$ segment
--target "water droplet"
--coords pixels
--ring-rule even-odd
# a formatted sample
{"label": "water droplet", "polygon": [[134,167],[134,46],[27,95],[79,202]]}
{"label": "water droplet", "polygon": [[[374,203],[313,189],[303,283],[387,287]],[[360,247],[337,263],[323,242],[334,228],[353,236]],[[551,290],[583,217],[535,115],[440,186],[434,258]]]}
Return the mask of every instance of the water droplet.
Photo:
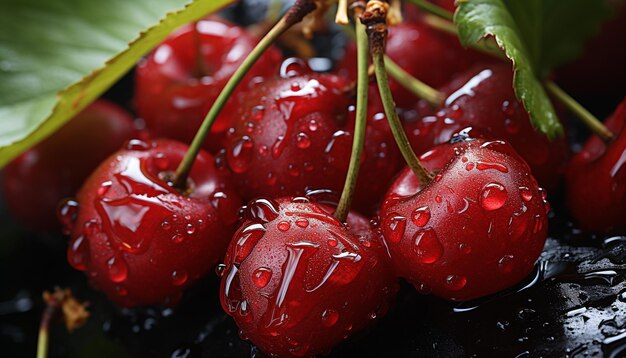
{"label": "water droplet", "polygon": [[448,275],[445,280],[446,286],[449,289],[455,291],[462,289],[466,285],[467,281],[467,280],[464,276],[456,275]]}
{"label": "water droplet", "polygon": [[235,237],[236,241],[236,254],[234,260],[235,263],[240,263],[246,259],[261,238],[262,238],[265,232],[265,228],[260,224],[252,224],[240,230],[239,235]]}
{"label": "water droplet", "polygon": [[83,236],[79,236],[78,238],[72,239],[68,247],[67,251],[67,255],[68,261],[71,266],[80,271],[86,270],[87,266],[87,261],[89,256],[88,249],[88,243]]}
{"label": "water droplet", "polygon": [[297,82],[292,82],[290,86],[292,92],[297,92],[301,90],[301,87],[299,83]]}
{"label": "water droplet", "polygon": [[470,254],[472,250],[470,245],[469,244],[461,243],[460,242],[459,246],[458,246],[460,251],[464,254]]}
{"label": "water droplet", "polygon": [[190,223],[186,225],[186,230],[187,234],[191,235],[194,234],[196,229],[195,228],[193,224]]}
{"label": "water droplet", "polygon": [[338,243],[337,239],[333,238],[329,238],[327,241],[329,245],[329,246],[334,247],[336,247]]}
{"label": "water droplet", "polygon": [[252,113],[251,118],[257,121],[262,120],[265,114],[265,107],[262,105],[258,105],[252,108]]}
{"label": "water droplet", "polygon": [[438,203],[441,203],[442,201],[442,197],[440,195],[436,195],[435,197],[435,201]]}
{"label": "water droplet", "polygon": [[125,261],[120,257],[116,257],[114,256],[107,261],[108,268],[108,272],[110,280],[116,283],[122,282],[126,280],[128,275],[128,267]]}
{"label": "water droplet", "polygon": [[285,221],[282,221],[277,224],[277,227],[280,231],[285,232],[289,230],[290,226],[289,222]]}
{"label": "water droplet", "polygon": [[322,317],[322,322],[325,327],[330,327],[336,324],[339,318],[339,313],[336,311],[332,309],[328,309],[324,310],[321,317]]}
{"label": "water droplet", "polygon": [[234,173],[240,174],[247,171],[249,167],[253,157],[253,149],[254,145],[252,140],[249,136],[244,136],[234,143],[231,150],[227,153],[227,159],[229,164]]}
{"label": "water droplet", "polygon": [[305,133],[302,132],[297,134],[296,139],[296,146],[301,149],[305,149],[310,147],[311,143],[311,138],[310,140],[309,136]]}
{"label": "water droplet", "polygon": [[504,273],[508,273],[512,272],[513,268],[513,262],[514,256],[512,255],[504,255],[498,262],[498,268]]}
{"label": "water droplet", "polygon": [[483,187],[480,197],[480,203],[483,208],[490,211],[499,209],[504,205],[507,199],[507,194],[506,190],[504,186],[498,183],[493,182],[488,184]]}
{"label": "water droplet", "polygon": [[412,214],[412,219],[413,223],[419,227],[424,227],[429,221],[431,216],[429,207],[428,206],[424,206],[414,210]]}
{"label": "water droplet", "polygon": [[521,197],[524,201],[529,202],[533,197],[532,191],[527,187],[521,186],[523,187],[519,187]]}
{"label": "water droplet", "polygon": [[497,170],[503,173],[508,173],[508,168],[502,164],[498,163],[492,163],[479,161],[476,165],[476,168],[480,170],[485,170],[492,169]]}
{"label": "water droplet", "polygon": [[169,160],[164,153],[157,153],[154,157],[153,159],[154,163],[158,170],[163,171],[167,170],[169,168],[169,164],[170,164]]}
{"label": "water droplet", "polygon": [[258,146],[258,153],[263,157],[267,156],[269,153],[269,148],[265,145],[262,145]]}
{"label": "water droplet", "polygon": [[371,312],[368,314],[368,318],[371,320],[376,319],[377,317],[377,316],[376,312]]}
{"label": "water droplet", "polygon": [[435,232],[432,228],[427,228],[429,229],[418,231],[414,236],[414,244],[413,249],[417,256],[418,263],[430,264],[435,262],[443,255],[443,248]]}
{"label": "water droplet", "polygon": [[459,105],[455,104],[450,108],[450,118],[456,120],[462,117],[463,113],[463,111],[461,107]]}
{"label": "water droplet", "polygon": [[138,151],[144,151],[149,149],[150,147],[148,144],[141,140],[137,139],[132,139],[127,142],[126,147],[127,150]]}
{"label": "water droplet", "polygon": [[185,271],[178,270],[174,271],[173,271],[171,276],[172,278],[172,283],[176,286],[181,286],[186,283],[188,279],[188,275]]}
{"label": "water droplet", "polygon": [[300,176],[300,170],[293,164],[289,164],[288,167],[288,172],[291,176],[296,177]]}
{"label": "water droplet", "polygon": [[512,134],[516,134],[520,131],[521,127],[520,123],[517,119],[513,118],[506,118],[504,121],[505,130],[509,133]]}
{"label": "water droplet", "polygon": [[318,122],[314,119],[313,119],[309,121],[309,123],[308,127],[310,131],[315,132],[319,127],[319,126]]}
{"label": "water droplet", "polygon": [[309,221],[307,219],[303,218],[300,218],[296,220],[295,223],[298,227],[305,228],[309,225]]}
{"label": "water droplet", "polygon": [[406,218],[397,213],[392,213],[387,216],[386,221],[386,227],[391,231],[385,238],[391,243],[399,243],[403,237],[406,227]]}
{"label": "water droplet", "polygon": [[259,288],[262,288],[266,286],[269,282],[272,276],[272,272],[270,268],[260,267],[253,272],[252,276],[252,280],[255,285]]}
{"label": "water droplet", "polygon": [[534,222],[533,233],[535,234],[539,232],[543,227],[543,220],[541,216],[542,215],[537,214],[534,218]]}
{"label": "water droplet", "polygon": [[314,169],[314,165],[312,163],[308,162],[304,162],[303,166],[304,166],[305,171],[310,172],[312,172]]}
{"label": "water droplet", "polygon": [[224,264],[218,264],[215,268],[215,272],[218,277],[222,277],[224,274],[226,269],[226,265]]}
{"label": "water droplet", "polygon": [[67,235],[71,232],[77,217],[79,209],[79,203],[74,200],[68,199],[59,207],[57,215],[63,227],[63,232]]}
{"label": "water droplet", "polygon": [[278,215],[278,204],[274,201],[270,199],[257,199],[249,204],[247,207],[242,208],[244,216],[249,220],[254,221],[266,223],[270,221],[275,219]]}
{"label": "water droplet", "polygon": [[252,318],[250,314],[250,310],[249,303],[245,300],[244,300],[240,302],[239,307],[239,315],[245,322],[249,322]]}
{"label": "water droplet", "polygon": [[171,223],[169,221],[165,220],[163,221],[162,221],[161,225],[162,229],[166,230],[170,230],[171,228]]}
{"label": "water droplet", "polygon": [[100,226],[98,222],[94,219],[93,219],[84,223],[83,228],[84,234],[87,236],[91,236],[95,233],[100,230]]}
{"label": "water droplet", "polygon": [[465,168],[467,171],[471,171],[473,168],[474,170],[475,164],[472,162],[470,162],[466,164]]}
{"label": "water droplet", "polygon": [[507,116],[511,116],[514,114],[515,110],[514,104],[507,100],[506,100],[502,102],[502,104],[501,108],[503,113]]}

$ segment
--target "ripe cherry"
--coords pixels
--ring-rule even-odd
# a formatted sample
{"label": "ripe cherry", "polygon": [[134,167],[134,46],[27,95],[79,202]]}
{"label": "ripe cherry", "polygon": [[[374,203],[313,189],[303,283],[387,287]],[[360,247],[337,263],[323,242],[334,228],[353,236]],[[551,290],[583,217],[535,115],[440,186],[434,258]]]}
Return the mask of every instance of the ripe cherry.
{"label": "ripe cherry", "polygon": [[243,335],[268,354],[281,357],[312,356],[326,352],[348,337],[370,325],[385,314],[397,290],[397,282],[393,276],[380,236],[371,228],[368,220],[354,213],[349,214],[346,226],[332,216],[330,207],[311,202],[304,198],[283,198],[275,200],[259,199],[245,208],[245,221],[235,234],[226,254],[221,287],[221,300],[224,310],[234,318]]}
{"label": "ripe cherry", "polygon": [[517,155],[511,146],[501,141],[471,140],[437,146],[422,158],[426,167],[437,172],[434,180],[415,194],[417,179],[406,179],[412,172],[404,172],[392,187],[381,210],[383,236],[397,274],[406,279],[420,292],[433,294],[448,300],[468,300],[488,295],[512,286],[530,273],[545,243],[547,232],[547,212],[549,208],[542,191],[530,173],[528,165]]}
{"label": "ripe cherry", "polygon": [[[349,83],[345,78],[329,74],[313,74],[296,60],[291,60],[283,66],[282,76],[258,85],[242,96],[239,121],[229,132],[225,153],[227,164],[234,173],[234,179],[245,200],[261,197],[277,197],[283,195],[304,195],[307,189],[330,189],[338,193],[342,190],[348,166],[352,144],[354,121],[354,110]],[[362,180],[357,183],[356,203],[361,210],[370,211],[371,206],[382,198],[389,180],[399,169],[400,156],[385,118],[373,105],[370,112],[360,176]],[[374,175],[385,180],[372,181],[367,175]]]}
{"label": "ripe cherry", "polygon": [[[135,105],[139,116],[145,120],[147,128],[156,136],[162,136],[189,143],[192,139],[209,110],[226,83],[256,44],[257,40],[239,27],[217,18],[208,18],[183,27],[171,35],[137,66],[135,96]],[[251,81],[258,81],[258,77],[274,74],[281,58],[280,52],[271,47],[259,60],[240,84],[236,93],[246,88]],[[215,150],[219,148],[225,132],[231,125],[232,119],[237,107],[236,100],[230,100],[212,127],[205,148]]]}
{"label": "ripe cherry", "polygon": [[614,141],[608,145],[595,136],[587,141],[581,151],[572,158],[567,171],[567,201],[569,210],[583,229],[604,233],[626,229],[626,100],[623,100],[613,114],[605,121],[605,125],[617,135]]}
{"label": "ripe cherry", "polygon": [[69,263],[76,269],[84,271],[93,286],[107,295],[111,300],[124,307],[155,304],[173,305],[178,301],[184,288],[192,284],[212,269],[223,256],[234,227],[240,202],[229,181],[229,174],[215,167],[213,158],[206,152],[200,152],[190,173],[187,188],[181,193],[168,185],[168,181],[187,150],[187,145],[166,139],[147,142],[132,139],[127,146],[104,161],[86,181],[74,201],[69,201],[59,210],[60,218],[71,238],[67,253]]}
{"label": "ripe cherry", "polygon": [[557,186],[564,171],[568,152],[567,141],[563,138],[558,138],[551,141],[544,135],[533,128],[528,115],[523,106],[516,98],[512,83],[513,74],[510,65],[501,63],[479,65],[460,75],[443,89],[443,93],[450,93],[443,106],[436,115],[423,117],[413,122],[407,122],[405,126],[410,140],[416,152],[422,153],[430,149],[434,145],[447,142],[453,134],[463,128],[470,126],[481,131],[483,136],[494,139],[503,139],[510,143],[532,168],[532,173],[544,187],[553,188]]}
{"label": "ripe cherry", "polygon": [[47,231],[58,229],[59,225],[56,216],[56,210],[60,200],[74,195],[88,176],[102,161],[136,133],[132,117],[123,109],[107,101],[99,100],[89,106],[53,135],[19,156],[4,169],[4,178],[2,186],[8,209],[12,216],[30,228]]}

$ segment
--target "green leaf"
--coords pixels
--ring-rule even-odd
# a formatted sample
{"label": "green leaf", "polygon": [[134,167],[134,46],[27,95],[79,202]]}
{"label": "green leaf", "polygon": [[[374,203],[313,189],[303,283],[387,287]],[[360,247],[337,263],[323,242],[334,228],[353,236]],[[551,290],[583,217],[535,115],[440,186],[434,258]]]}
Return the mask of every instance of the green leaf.
{"label": "green leaf", "polygon": [[[460,40],[464,46],[475,44],[485,37],[493,36],[499,47],[503,49],[506,55],[513,63],[515,73],[513,83],[516,94],[528,112],[534,127],[552,138],[561,134],[563,130],[552,105],[540,81],[536,75],[535,63],[539,61],[533,54],[536,46],[534,41],[530,42],[531,47],[529,47],[509,9],[502,0],[459,0],[457,10],[454,17],[454,21],[458,26]],[[523,24],[533,25],[534,20],[529,17],[519,17],[518,21]],[[528,1],[529,11],[542,0],[519,0]],[[526,34],[530,38],[540,37],[541,29],[534,29],[532,34]]]}
{"label": "green leaf", "polygon": [[51,134],[100,95],[136,64],[139,59],[157,45],[174,29],[181,25],[198,19],[234,1],[230,0],[169,0],[165,1],[143,0],[0,0],[0,168],[21,153]]}

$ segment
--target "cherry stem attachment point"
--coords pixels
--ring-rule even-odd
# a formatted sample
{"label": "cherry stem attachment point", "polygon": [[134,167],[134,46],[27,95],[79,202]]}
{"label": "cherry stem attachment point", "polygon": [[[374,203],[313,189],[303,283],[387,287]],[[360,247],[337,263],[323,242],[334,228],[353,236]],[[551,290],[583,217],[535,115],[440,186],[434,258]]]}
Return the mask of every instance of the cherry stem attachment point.
{"label": "cherry stem attachment point", "polygon": [[573,113],[589,128],[606,143],[610,143],[614,139],[615,135],[597,118],[581,105],[561,88],[557,84],[552,81],[547,81],[543,84],[550,94],[551,94],[569,110]]}
{"label": "cherry stem attachment point", "polygon": [[388,71],[389,75],[405,88],[418,97],[424,100],[434,107],[440,106],[445,99],[443,93],[431,87],[414,77],[403,69],[388,56],[385,55],[384,59],[385,65],[385,69]]}
{"label": "cherry stem attachment point", "polygon": [[200,150],[209,132],[212,125],[240,82],[250,69],[268,48],[284,33],[295,24],[301,21],[306,15],[315,10],[317,6],[314,0],[297,0],[295,4],[289,10],[260,41],[250,53],[229,80],[212,106],[205,118],[194,138],[185,156],[179,165],[176,171],[173,182],[174,187],[184,192],[186,187],[188,176],[196,157]]}
{"label": "cherry stem attachment point", "polygon": [[349,166],[346,178],[340,199],[334,215],[339,221],[344,222],[347,218],[358,178],[367,122],[368,84],[369,86],[368,61],[369,57],[368,44],[368,40],[364,25],[358,19],[364,9],[362,5],[353,7],[356,31],[357,59],[357,83],[356,116],[352,148]]}
{"label": "cherry stem attachment point", "polygon": [[384,52],[384,46],[387,34],[387,26],[386,22],[387,10],[386,4],[377,0],[369,0],[366,11],[362,14],[361,19],[362,23],[366,26],[366,30],[369,38],[369,44],[375,71],[378,86],[385,113],[394,137],[401,152],[405,160],[422,185],[426,185],[432,181],[434,175],[423,167],[411,146],[395,109],[395,105],[391,91],[389,87],[389,81],[385,67]]}
{"label": "cherry stem attachment point", "polygon": [[[579,118],[584,124],[604,141],[609,144],[615,136],[601,121],[587,110],[554,82],[550,80],[545,80],[544,86],[555,98]],[[424,18],[425,23],[436,29],[452,35],[458,36],[458,29],[455,24],[451,22],[453,14],[446,10],[431,3],[428,7],[420,7],[432,14]],[[502,59],[506,59],[505,55],[492,38],[490,42],[484,40],[472,45],[473,48],[487,54]],[[415,4],[423,0],[409,0]]]}

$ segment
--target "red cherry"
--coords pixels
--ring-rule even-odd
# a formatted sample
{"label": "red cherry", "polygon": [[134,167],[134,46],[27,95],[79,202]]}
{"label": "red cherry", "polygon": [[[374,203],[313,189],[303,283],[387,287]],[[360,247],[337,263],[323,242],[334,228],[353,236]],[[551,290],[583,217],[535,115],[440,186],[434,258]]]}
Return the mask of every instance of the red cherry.
{"label": "red cherry", "polygon": [[516,98],[512,85],[513,74],[510,65],[501,63],[478,66],[462,74],[444,88],[443,93],[450,93],[442,109],[433,116],[427,116],[413,122],[407,122],[405,128],[414,149],[420,153],[428,150],[434,145],[447,142],[455,132],[466,127],[474,127],[482,132],[481,137],[507,140],[532,168],[532,172],[542,185],[551,189],[556,187],[563,173],[568,153],[568,147],[565,138],[558,138],[552,141],[532,127],[529,117],[523,106]]}
{"label": "red cherry", "polygon": [[258,200],[246,208],[246,220],[235,234],[226,255],[221,287],[221,300],[224,310],[233,317],[244,335],[265,352],[273,356],[312,356],[328,351],[346,338],[370,325],[385,314],[397,290],[397,283],[392,274],[380,236],[371,227],[365,218],[353,213],[348,216],[348,227],[331,215],[332,208],[311,202],[304,198],[283,198],[275,200]]}
{"label": "red cherry", "polygon": [[[352,144],[354,121],[354,108],[351,97],[347,93],[349,86],[347,80],[336,75],[311,73],[292,59],[289,72],[283,71],[283,77],[264,82],[247,92],[242,98],[241,115],[235,127],[230,130],[225,154],[228,165],[234,173],[234,179],[245,200],[261,197],[275,197],[283,195],[303,195],[307,189],[330,189],[340,194],[346,176]],[[370,109],[369,126],[366,133],[366,141],[360,176],[355,200],[359,208],[367,212],[384,194],[387,182],[398,170],[400,156],[384,116],[373,105]],[[386,180],[372,181],[370,175],[375,175]]]}
{"label": "red cherry", "polygon": [[69,201],[60,211],[60,216],[72,237],[68,250],[68,260],[73,267],[85,272],[93,286],[119,305],[126,307],[154,304],[175,304],[182,294],[182,289],[192,284],[209,271],[223,256],[235,223],[240,202],[229,182],[228,174],[215,168],[213,158],[206,152],[200,152],[190,173],[188,191],[183,195],[167,184],[166,179],[174,171],[186,152],[188,146],[175,141],[159,140],[148,143],[132,139],[126,149],[120,150],[102,163],[84,184],[77,196],[77,202]]}
{"label": "red cherry", "polygon": [[[246,33],[244,29],[220,19],[210,18],[199,21],[196,25],[190,24],[183,27],[170,36],[137,66],[135,96],[135,105],[139,116],[145,120],[147,128],[157,136],[163,136],[189,143],[197,131],[202,121],[226,83],[256,44],[258,40]],[[258,61],[239,86],[238,93],[260,77],[275,73],[281,57],[277,49],[271,48]],[[230,100],[213,126],[205,147],[214,150],[219,148],[223,139],[225,130],[231,126],[231,120],[237,108],[236,100]],[[203,69],[199,68],[196,50],[202,50]]]}
{"label": "red cherry", "polygon": [[427,156],[422,158],[426,167],[438,172],[433,181],[416,194],[410,194],[414,188],[406,176],[413,174],[405,172],[391,188],[381,211],[383,235],[391,256],[392,263],[398,275],[406,279],[421,292],[428,293],[450,300],[468,300],[491,294],[514,285],[530,272],[544,245],[547,233],[547,211],[549,207],[528,166],[514,151],[511,146],[501,141],[472,140],[438,146]]}
{"label": "red cherry", "polygon": [[[434,29],[419,20],[415,22],[405,22],[390,28],[388,40],[386,46],[386,54],[402,68],[414,77],[433,87],[439,87],[451,80],[454,75],[468,68],[483,56],[471,50],[464,49],[457,39]],[[350,43],[347,47],[343,61],[339,65],[339,74],[345,75],[352,79],[356,79],[356,47],[354,43]],[[397,107],[408,108],[412,107],[417,100],[415,96],[391,78],[390,85]]]}
{"label": "red cherry", "polygon": [[572,158],[567,171],[567,200],[570,211],[581,227],[587,230],[599,232],[607,232],[626,229],[626,108],[626,100],[623,100],[613,114],[605,121],[605,125],[617,135],[613,142],[607,145],[594,135],[586,143],[581,151]]}
{"label": "red cherry", "polygon": [[132,118],[125,110],[107,101],[99,100],[90,105],[53,135],[24,153],[9,164],[4,170],[4,180],[2,186],[7,206],[11,215],[29,227],[39,230],[54,230],[59,228],[55,213],[60,200],[75,194],[83,182],[102,160],[118,149],[122,144],[136,133]]}

